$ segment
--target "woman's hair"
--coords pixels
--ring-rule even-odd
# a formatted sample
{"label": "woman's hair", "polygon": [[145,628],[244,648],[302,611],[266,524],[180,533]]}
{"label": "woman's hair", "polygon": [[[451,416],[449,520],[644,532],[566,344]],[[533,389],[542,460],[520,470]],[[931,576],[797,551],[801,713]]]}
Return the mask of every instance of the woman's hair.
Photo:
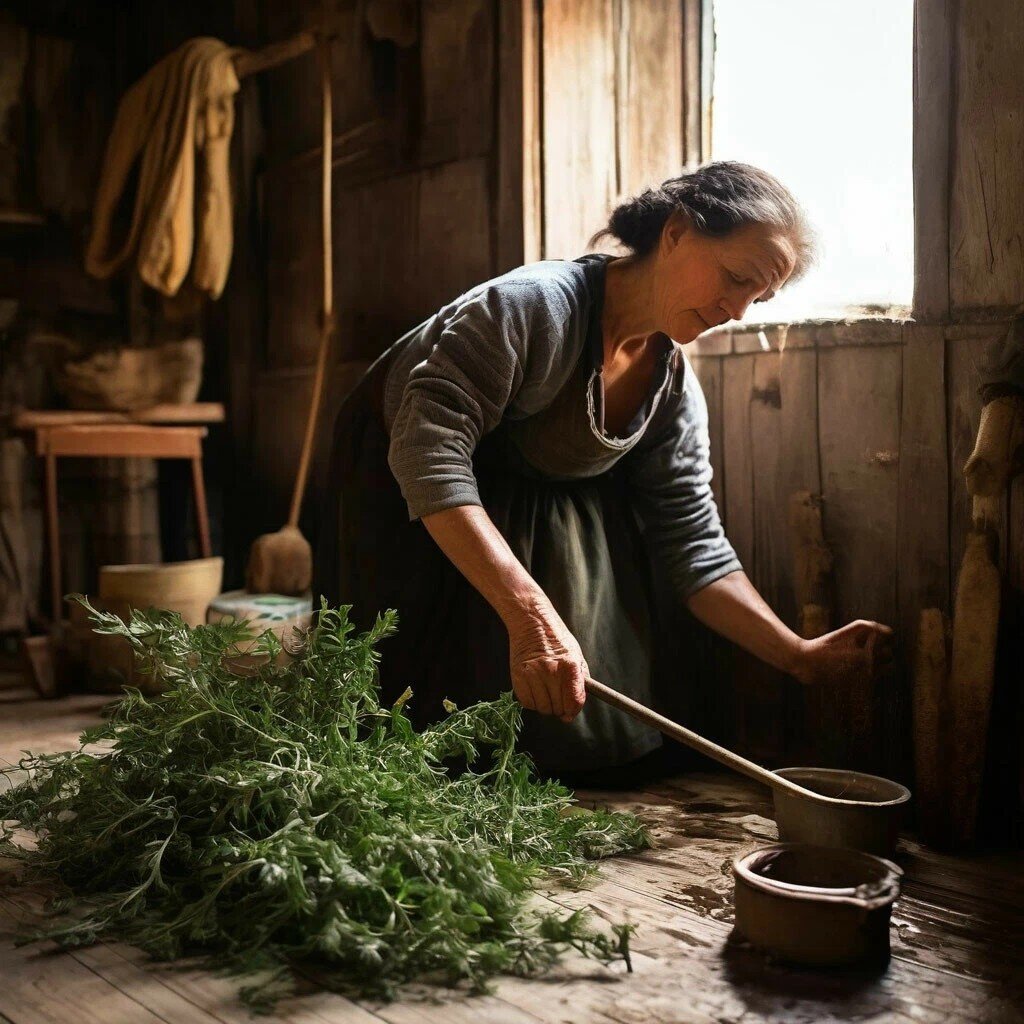
{"label": "woman's hair", "polygon": [[613,237],[638,256],[646,256],[655,249],[666,221],[676,211],[683,213],[698,231],[709,236],[722,237],[745,225],[760,224],[778,228],[792,241],[796,251],[796,264],[790,282],[802,276],[814,261],[816,246],[814,233],[801,207],[785,186],[766,171],[734,160],[707,163],[692,172],[665,181],[658,187],[650,188],[618,205],[611,214],[608,224],[590,240],[592,245],[602,238]]}

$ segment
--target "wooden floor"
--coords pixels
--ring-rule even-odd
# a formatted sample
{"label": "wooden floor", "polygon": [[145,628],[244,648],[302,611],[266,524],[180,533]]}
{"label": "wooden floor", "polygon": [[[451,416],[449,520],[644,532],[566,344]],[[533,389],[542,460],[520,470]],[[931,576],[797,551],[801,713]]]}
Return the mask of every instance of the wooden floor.
{"label": "wooden floor", "polygon": [[[433,1024],[579,1022],[750,1024],[755,1021],[802,1022],[949,1022],[983,1024],[1024,1021],[1024,857],[1009,854],[966,858],[941,857],[907,840],[898,857],[906,872],[905,891],[894,912],[892,959],[885,974],[804,971],[771,964],[732,938],[730,863],[735,854],[776,837],[763,791],[734,776],[704,774],[683,777],[635,794],[580,794],[581,799],[631,809],[648,819],[659,846],[643,854],[607,862],[593,887],[577,893],[554,892],[546,897],[570,907],[588,906],[606,920],[636,922],[634,974],[573,959],[548,980],[500,980],[493,995],[477,998],[438,995],[386,1004],[356,1003],[323,992],[290,1000],[269,1020],[301,1024]],[[232,1024],[253,1019],[235,997],[233,983],[204,972],[153,967],[134,949],[109,943],[67,954],[12,946],[24,902],[19,894],[0,896],[0,1024]],[[0,702],[0,758],[15,759],[19,749],[56,750],[71,747],[79,730],[97,719],[97,710],[108,698],[82,696],[49,702]]]}

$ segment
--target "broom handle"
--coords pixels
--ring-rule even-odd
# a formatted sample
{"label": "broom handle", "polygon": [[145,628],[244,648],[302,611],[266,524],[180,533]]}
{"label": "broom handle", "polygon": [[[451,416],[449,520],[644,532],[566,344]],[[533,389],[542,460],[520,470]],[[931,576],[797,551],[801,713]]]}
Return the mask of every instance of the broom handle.
{"label": "broom handle", "polygon": [[322,219],[323,295],[319,345],[311,399],[287,525],[297,528],[306,485],[322,400],[327,360],[333,328],[332,182],[333,128],[331,59],[331,36],[326,32],[326,19],[319,49],[321,73],[322,108]]}

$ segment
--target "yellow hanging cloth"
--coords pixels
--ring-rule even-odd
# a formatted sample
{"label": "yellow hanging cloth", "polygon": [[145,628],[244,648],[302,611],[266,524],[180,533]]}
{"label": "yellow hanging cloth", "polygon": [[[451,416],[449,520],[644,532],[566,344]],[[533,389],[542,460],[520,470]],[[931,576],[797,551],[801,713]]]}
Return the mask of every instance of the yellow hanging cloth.
{"label": "yellow hanging cloth", "polygon": [[[234,118],[234,96],[240,87],[232,60],[237,51],[213,37],[192,38],[152,68],[122,97],[107,146],[95,203],[91,234],[85,254],[86,270],[95,277],[108,278],[135,257],[141,280],[166,296],[175,296],[191,267],[194,285],[216,299],[223,290],[231,259],[232,235],[229,150]],[[117,215],[119,206],[133,204],[127,235]]]}

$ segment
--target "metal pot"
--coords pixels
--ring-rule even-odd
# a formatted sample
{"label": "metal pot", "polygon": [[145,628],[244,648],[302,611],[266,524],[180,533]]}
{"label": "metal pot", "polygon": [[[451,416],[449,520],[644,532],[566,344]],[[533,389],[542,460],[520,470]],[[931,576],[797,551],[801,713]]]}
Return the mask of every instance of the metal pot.
{"label": "metal pot", "polygon": [[779,842],[737,857],[732,865],[735,882],[735,928],[752,944],[785,961],[814,966],[834,966],[861,963],[884,963],[889,957],[889,924],[892,904],[900,893],[901,869],[891,862],[856,850]]}
{"label": "metal pot", "polygon": [[893,853],[903,815],[912,794],[905,786],[885,778],[846,770],[807,767],[777,769],[774,774],[829,798],[828,802],[811,800],[789,790],[773,789],[774,811],[781,841],[807,843],[831,847],[845,847],[885,857]]}

